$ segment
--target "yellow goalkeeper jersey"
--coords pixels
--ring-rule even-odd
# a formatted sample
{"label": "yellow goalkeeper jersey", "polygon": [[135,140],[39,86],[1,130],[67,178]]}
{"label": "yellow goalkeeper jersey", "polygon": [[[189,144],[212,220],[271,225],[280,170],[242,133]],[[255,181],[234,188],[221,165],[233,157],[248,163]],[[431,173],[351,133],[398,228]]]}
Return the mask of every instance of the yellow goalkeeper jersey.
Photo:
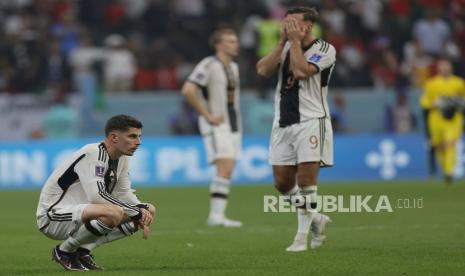
{"label": "yellow goalkeeper jersey", "polygon": [[449,97],[460,96],[465,97],[465,83],[464,79],[454,75],[447,77],[437,75],[426,82],[424,87],[424,91],[422,96],[420,102],[422,108],[430,110],[434,113],[440,113],[435,106],[440,97]]}

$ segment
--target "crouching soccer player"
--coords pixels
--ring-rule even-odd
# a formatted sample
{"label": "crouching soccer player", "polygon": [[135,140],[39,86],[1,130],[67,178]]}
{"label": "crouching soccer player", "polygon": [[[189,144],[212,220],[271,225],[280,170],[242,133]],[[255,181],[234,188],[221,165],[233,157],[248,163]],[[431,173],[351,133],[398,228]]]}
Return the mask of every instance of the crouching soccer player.
{"label": "crouching soccer player", "polygon": [[38,227],[43,234],[52,239],[64,241],[52,249],[52,258],[67,270],[85,271],[90,270],[101,270],[90,253],[96,247],[131,235],[139,229],[143,229],[143,238],[147,239],[150,233],[149,227],[153,220],[155,212],[154,206],[150,204],[141,202],[136,196],[131,188],[131,183],[128,176],[129,159],[141,144],[141,135],[142,123],[136,119],[125,115],[117,115],[108,120],[105,127],[105,139],[102,143],[87,144],[58,166],[47,180],[41,192],[36,215]]}

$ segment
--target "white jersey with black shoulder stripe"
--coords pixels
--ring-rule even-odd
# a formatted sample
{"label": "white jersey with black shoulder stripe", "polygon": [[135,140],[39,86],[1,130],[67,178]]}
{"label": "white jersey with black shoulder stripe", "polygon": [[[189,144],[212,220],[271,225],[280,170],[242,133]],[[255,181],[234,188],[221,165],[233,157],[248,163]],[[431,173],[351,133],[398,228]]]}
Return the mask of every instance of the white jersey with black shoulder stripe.
{"label": "white jersey with black shoulder stripe", "polygon": [[320,39],[316,39],[308,46],[303,50],[306,61],[312,64],[318,69],[317,73],[305,79],[299,80],[295,80],[290,69],[290,51],[291,43],[287,41],[281,55],[281,61],[279,67],[278,83],[275,94],[275,113],[274,126],[284,127],[305,121],[311,118],[320,118],[329,117],[329,108],[327,100],[329,82],[336,60],[336,50],[332,45],[325,41]]}
{"label": "white jersey with black shoulder stripe", "polygon": [[[222,63],[216,56],[208,56],[198,63],[188,78],[188,81],[194,83],[201,89],[203,98],[210,113],[214,115],[220,115],[224,117],[226,126],[233,132],[241,132],[240,103],[240,87],[239,68],[237,63],[232,61],[227,65]],[[212,126],[200,115],[199,122],[200,131],[204,134],[211,132]]]}

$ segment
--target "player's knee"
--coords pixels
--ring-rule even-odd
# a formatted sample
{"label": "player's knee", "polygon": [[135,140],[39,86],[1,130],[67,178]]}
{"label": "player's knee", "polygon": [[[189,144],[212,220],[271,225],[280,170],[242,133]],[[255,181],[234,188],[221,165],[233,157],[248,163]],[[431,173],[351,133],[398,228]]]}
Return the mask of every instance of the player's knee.
{"label": "player's knee", "polygon": [[317,177],[310,174],[299,174],[297,177],[297,182],[299,186],[317,185]]}
{"label": "player's knee", "polygon": [[217,171],[217,175],[221,177],[226,179],[230,179],[232,175],[233,171],[233,168],[229,168],[223,167],[222,168],[218,168]]}
{"label": "player's knee", "polygon": [[274,185],[277,190],[282,194],[286,194],[295,184],[290,185],[284,181],[279,181],[281,180],[276,179]]}
{"label": "player's knee", "polygon": [[112,205],[110,205],[108,209],[107,216],[108,221],[106,222],[110,225],[108,226],[114,227],[120,224],[124,216],[124,212],[122,208],[118,206]]}

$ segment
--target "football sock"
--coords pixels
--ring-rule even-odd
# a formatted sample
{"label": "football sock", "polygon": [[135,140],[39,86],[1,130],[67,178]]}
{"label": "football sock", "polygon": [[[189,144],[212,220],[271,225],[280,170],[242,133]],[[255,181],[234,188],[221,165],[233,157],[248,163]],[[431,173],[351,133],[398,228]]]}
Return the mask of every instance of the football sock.
{"label": "football sock", "polygon": [[298,224],[297,235],[306,235],[308,234],[313,217],[314,213],[316,210],[316,202],[317,188],[316,184],[311,186],[307,186],[300,188],[299,192],[299,196],[301,196],[304,200],[305,204],[299,206],[297,210],[298,218]]}
{"label": "football sock", "polygon": [[95,241],[90,243],[81,245],[80,247],[87,249],[91,251],[95,248],[103,244],[121,239],[130,236],[135,233],[137,229],[135,226],[134,222],[130,221],[119,225],[119,226],[115,228],[109,233],[103,236],[102,236]]}
{"label": "football sock", "polygon": [[226,210],[230,186],[230,180],[222,177],[216,176],[210,185],[210,192],[211,196],[210,203],[210,211],[209,218],[218,218],[220,219],[225,217],[225,208]]}
{"label": "football sock", "polygon": [[99,238],[104,235],[110,233],[113,229],[102,222],[98,220],[92,220],[85,223],[79,227],[77,231],[71,234],[59,247],[60,250],[66,252],[74,252],[82,245],[87,243],[94,242]]}

